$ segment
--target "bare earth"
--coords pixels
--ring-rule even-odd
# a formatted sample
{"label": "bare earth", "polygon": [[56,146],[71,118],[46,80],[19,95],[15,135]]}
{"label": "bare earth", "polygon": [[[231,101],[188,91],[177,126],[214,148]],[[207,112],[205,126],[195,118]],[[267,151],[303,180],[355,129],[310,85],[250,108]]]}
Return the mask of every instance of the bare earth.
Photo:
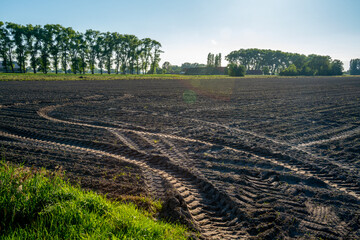
{"label": "bare earth", "polygon": [[60,167],[66,171],[71,181],[80,182],[82,187],[105,193],[112,198],[128,195],[144,195],[165,201],[165,207],[161,217],[175,221],[179,221],[201,232],[205,239],[360,239],[360,78],[329,78],[320,78],[192,80],[135,80],[103,81],[19,82],[0,82],[0,143],[6,160],[32,166],[54,169]]}

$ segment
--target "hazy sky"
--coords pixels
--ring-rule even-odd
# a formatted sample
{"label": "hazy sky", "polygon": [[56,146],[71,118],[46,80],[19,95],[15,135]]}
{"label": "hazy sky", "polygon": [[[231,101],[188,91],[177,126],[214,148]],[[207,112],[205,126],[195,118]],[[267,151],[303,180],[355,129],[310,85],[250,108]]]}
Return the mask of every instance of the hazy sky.
{"label": "hazy sky", "polygon": [[127,34],[134,34],[140,38],[149,37],[159,41],[162,45],[165,52],[161,56],[162,62],[168,61],[172,64],[180,64],[186,62],[206,63],[207,53],[222,53],[223,57],[232,51],[242,48],[255,48],[279,50],[307,54],[313,53],[330,56],[334,59],[341,59],[345,64],[345,69],[349,68],[349,61],[353,58],[360,58],[360,0],[221,0],[180,0],[176,1],[166,0],[65,0],[58,1],[52,0],[18,0],[14,1],[0,0],[0,21],[7,21],[22,24],[41,24],[56,23],[83,32],[87,29],[116,32]]}

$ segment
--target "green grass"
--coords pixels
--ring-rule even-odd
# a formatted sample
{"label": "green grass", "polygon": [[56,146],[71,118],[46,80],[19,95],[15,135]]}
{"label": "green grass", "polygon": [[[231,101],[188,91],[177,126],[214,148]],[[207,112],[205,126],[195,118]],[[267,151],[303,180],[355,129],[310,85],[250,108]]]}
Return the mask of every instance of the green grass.
{"label": "green grass", "polygon": [[[238,78],[242,79],[247,78],[282,78],[286,79],[291,78],[312,78],[317,77],[319,78],[327,76],[291,76],[265,75],[247,75],[244,77],[232,77],[225,75],[190,75],[168,74],[156,74],[136,75],[108,74],[84,74],[66,74],[62,73],[60,74],[50,73],[46,74],[40,73],[35,74],[31,73],[22,74],[20,73],[0,73],[0,81],[63,81],[65,80],[69,81],[82,80],[123,80],[146,79],[152,80],[171,79],[182,79],[186,80],[201,79],[234,79]],[[333,76],[336,77],[360,77],[358,76],[343,75],[341,76]]]}
{"label": "green grass", "polygon": [[63,180],[61,172],[51,172],[15,166],[0,160],[0,239],[187,239],[188,233],[185,227],[154,220],[151,213],[141,210],[131,203],[112,202],[102,196],[90,191],[85,191],[71,185]]}
{"label": "green grass", "polygon": [[0,73],[0,81],[62,81],[66,80],[70,81],[79,80],[122,80],[145,79],[217,79],[232,78],[224,75],[187,75],[165,74],[157,74],[135,75],[137,74],[132,75],[112,74],[93,74],[63,74],[47,73],[49,74],[37,73],[38,74],[28,73],[24,74],[18,73]]}

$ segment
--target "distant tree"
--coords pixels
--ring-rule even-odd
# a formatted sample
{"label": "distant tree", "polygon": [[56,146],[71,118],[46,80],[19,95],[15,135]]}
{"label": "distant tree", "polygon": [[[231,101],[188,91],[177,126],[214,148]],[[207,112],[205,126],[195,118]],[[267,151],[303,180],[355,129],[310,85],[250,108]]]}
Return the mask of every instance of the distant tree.
{"label": "distant tree", "polygon": [[61,25],[57,24],[56,25],[50,24],[48,24],[43,27],[49,32],[51,39],[51,40],[49,43],[49,49],[50,57],[52,58],[53,62],[53,66],[55,70],[55,73],[58,74],[59,65],[60,61],[60,57],[61,49],[59,46],[61,41],[61,32],[62,28]]}
{"label": "distant tree", "polygon": [[101,33],[97,38],[97,42],[95,47],[96,57],[96,58],[98,62],[98,66],[100,69],[100,73],[103,74],[104,62],[104,56],[103,58],[104,52],[103,48],[104,44],[104,37]]}
{"label": "distant tree", "polygon": [[40,28],[39,31],[39,41],[40,65],[42,72],[46,74],[50,68],[50,53],[53,37],[53,33],[51,30],[51,28]]}
{"label": "distant tree", "polygon": [[135,74],[134,73],[136,65],[137,58],[138,48],[141,43],[139,39],[134,35],[126,35],[126,38],[125,38],[127,49],[126,48],[128,64],[128,69],[131,74]]}
{"label": "distant tree", "polygon": [[339,60],[336,59],[331,62],[331,75],[342,75],[343,73],[344,68],[343,67],[343,63]]}
{"label": "distant tree", "polygon": [[262,69],[264,75],[270,75],[270,71],[268,66],[264,66]]}
{"label": "distant tree", "polygon": [[308,67],[313,71],[315,75],[323,75],[321,76],[327,75],[331,75],[331,58],[328,56],[323,56],[317,55],[311,54],[313,55],[309,55],[309,59],[310,59],[308,63]]}
{"label": "distant tree", "polygon": [[0,21],[0,58],[4,59],[3,60],[3,65],[7,73],[9,70],[9,65],[10,57],[8,53],[9,49],[11,46],[10,42],[11,42],[8,31],[4,23]]}
{"label": "distant tree", "polygon": [[170,65],[170,70],[169,70],[170,72],[168,73],[176,74],[180,74],[182,70],[181,66],[175,65]]}
{"label": "distant tree", "polygon": [[69,52],[70,62],[71,72],[75,74],[77,74],[77,72],[80,72],[80,48],[79,48],[81,36],[79,32],[75,32],[74,30],[70,31],[69,30],[69,35],[68,35],[70,39]]}
{"label": "distant tree", "polygon": [[15,45],[16,60],[20,68],[20,72],[25,72],[27,54],[25,40],[25,27],[21,25],[13,23],[6,23],[6,27],[11,35],[12,38]]}
{"label": "distant tree", "polygon": [[72,42],[73,40],[73,36],[75,33],[75,31],[70,27],[66,28],[63,28],[61,32],[61,40],[60,44],[61,50],[61,60],[62,68],[65,73],[67,73],[68,66],[70,61],[71,61],[74,68],[75,64],[74,66],[75,60],[72,55],[71,57],[71,51],[76,51],[74,43]]}
{"label": "distant tree", "polygon": [[221,53],[220,53],[215,56],[214,65],[216,67],[221,67]]}
{"label": "distant tree", "polygon": [[298,72],[296,66],[293,64],[290,65],[290,66],[280,72],[279,75],[284,76],[294,76],[298,75]]}
{"label": "distant tree", "polygon": [[207,67],[214,67],[215,65],[215,58],[214,54],[210,53],[209,52],[207,59]]}
{"label": "distant tree", "polygon": [[360,75],[360,59],[352,59],[350,62],[350,74],[353,75]]}
{"label": "distant tree", "polygon": [[60,25],[46,24],[45,27],[28,25],[24,26],[12,23],[4,23],[0,21],[0,57],[6,72],[10,71],[14,72],[14,60],[16,59],[22,73],[26,71],[27,58],[30,54],[30,65],[35,74],[39,69],[45,73],[54,68],[57,74],[60,63],[64,72],[67,73],[70,65],[71,71],[75,74],[79,72],[84,74],[88,67],[94,75],[96,64],[100,68],[100,72],[103,73],[103,67],[110,74],[115,63],[117,75],[121,70],[124,74],[127,72],[140,74],[149,72],[156,73],[163,70],[157,70],[162,52],[161,45],[158,41],[149,38],[139,39],[134,35],[124,35],[110,32],[102,33],[92,30],[87,30],[86,33],[75,32],[72,28],[65,28]]}
{"label": "distant tree", "polygon": [[[279,73],[281,71],[285,74],[294,74],[294,70],[293,66],[289,69],[288,69],[292,64],[296,67],[297,75],[333,75],[334,73],[332,68],[338,66],[338,62],[333,62],[329,56],[322,56],[314,54],[307,56],[301,54],[270,50],[258,49],[239,49],[241,50],[233,51],[225,57],[230,63],[234,63],[240,65],[244,65],[247,70],[259,70],[268,68],[270,73],[275,74]],[[338,67],[336,75],[340,73],[339,69]]]}
{"label": "distant tree", "polygon": [[147,72],[150,65],[151,56],[152,44],[152,39],[148,38],[146,38],[141,40],[142,42],[143,50],[140,56],[142,62],[142,66],[141,66],[143,74]]}
{"label": "distant tree", "polygon": [[88,63],[88,67],[90,68],[92,74],[94,74],[96,63],[97,50],[98,38],[101,32],[90,29],[88,30],[86,30],[85,35],[86,46],[87,48],[85,52],[87,56],[86,57]]}
{"label": "distant tree", "polygon": [[171,66],[169,62],[167,61],[165,62],[164,62],[162,66],[163,72],[164,73],[169,73],[171,69]]}
{"label": "distant tree", "polygon": [[38,54],[40,50],[40,43],[41,39],[40,32],[41,27],[39,25],[33,26],[31,24],[27,24],[29,25],[26,25],[25,36],[27,51],[30,55],[30,65],[33,70],[33,73],[37,73],[37,69],[40,64],[40,59],[38,58]]}
{"label": "distant tree", "polygon": [[5,23],[7,24],[2,28],[2,37],[3,37],[2,41],[4,42],[3,45],[2,49],[3,53],[2,55],[4,62],[5,67],[7,72],[7,67],[10,67],[12,73],[13,72],[14,74],[14,61],[13,63],[14,57],[14,53],[15,43],[14,39],[11,38],[11,32],[10,32],[8,27],[9,25],[9,23]]}
{"label": "distant tree", "polygon": [[113,61],[112,59],[114,47],[115,43],[114,45],[114,41],[113,35],[109,32],[103,34],[103,42],[102,55],[104,63],[108,73],[109,74],[111,73],[111,69]]}
{"label": "distant tree", "polygon": [[231,76],[245,76],[246,72],[246,67],[242,65],[238,65],[234,63],[230,63],[228,66],[228,75]]}
{"label": "distant tree", "polygon": [[150,73],[153,74],[155,74],[157,72],[156,70],[158,66],[159,61],[161,60],[160,57],[160,53],[164,52],[161,49],[160,51],[161,45],[158,41],[152,40],[152,47],[151,64]]}

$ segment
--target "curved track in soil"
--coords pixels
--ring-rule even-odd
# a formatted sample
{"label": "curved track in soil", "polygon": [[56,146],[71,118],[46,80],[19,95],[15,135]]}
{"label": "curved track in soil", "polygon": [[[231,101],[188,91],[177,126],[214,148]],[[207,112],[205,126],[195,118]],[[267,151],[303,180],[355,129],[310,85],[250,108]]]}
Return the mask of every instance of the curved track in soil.
{"label": "curved track in soil", "polygon": [[[15,104],[8,104],[0,109],[9,120],[4,119],[0,131],[0,143],[6,145],[27,145],[57,151],[92,154],[98,157],[105,157],[135,165],[140,168],[148,191],[154,198],[165,199],[169,188],[180,196],[179,201],[185,203],[181,211],[195,229],[199,229],[205,239],[211,239],[356,239],[360,233],[360,183],[359,168],[354,167],[355,160],[345,159],[339,161],[328,153],[329,149],[315,148],[334,142],[340,146],[344,142],[351,151],[351,141],[357,137],[359,128],[355,122],[346,126],[319,124],[307,129],[303,126],[309,123],[304,121],[291,124],[273,119],[255,122],[249,128],[246,121],[227,121],[238,107],[216,102],[216,106],[209,107],[209,103],[203,103],[202,107],[182,111],[172,110],[173,102],[167,103],[170,95],[159,101],[161,107],[153,104],[150,96],[138,94],[134,91],[107,97],[100,94],[60,101],[49,102],[43,101]],[[358,105],[350,104],[342,107],[314,107],[310,109],[332,117],[332,111],[352,112]],[[304,114],[295,108],[293,116],[277,114],[290,122]],[[219,113],[216,122],[207,116],[210,110]],[[10,121],[25,121],[19,127]],[[26,124],[34,121],[39,123],[31,127]],[[257,108],[257,104],[241,105]],[[336,98],[339,93],[333,93],[332,97]],[[182,112],[182,117],[175,113]],[[293,134],[278,134],[293,132]]]}
{"label": "curved track in soil", "polygon": [[[40,116],[52,121],[88,127],[105,129],[113,134],[121,141],[130,148],[147,156],[162,156],[167,158],[168,162],[158,161],[149,166],[139,165],[150,172],[157,174],[161,178],[154,181],[154,174],[148,183],[153,194],[158,197],[161,197],[161,189],[164,186],[159,184],[160,179],[169,183],[178,191],[185,201],[196,224],[201,230],[205,237],[224,239],[238,239],[242,238],[247,239],[252,231],[266,231],[270,230],[275,233],[276,226],[272,223],[268,226],[264,226],[262,230],[253,230],[237,226],[241,221],[238,217],[239,213],[244,218],[252,217],[237,207],[237,201],[233,200],[228,196],[219,197],[220,191],[214,186],[199,172],[189,170],[193,161],[189,160],[175,146],[170,140],[173,139],[178,141],[191,142],[207,146],[208,147],[220,146],[226,150],[245,155],[282,167],[304,178],[314,179],[315,177],[323,184],[352,196],[360,200],[359,189],[354,190],[350,184],[338,183],[334,177],[321,177],[325,174],[318,174],[317,166],[303,166],[302,162],[290,164],[289,163],[280,161],[275,158],[264,157],[248,151],[240,150],[222,143],[213,143],[202,140],[181,137],[165,134],[151,133],[143,131],[132,130],[124,128],[115,128],[100,126],[84,123],[63,120],[50,117],[47,113],[56,109],[56,106],[42,108],[37,112]],[[318,222],[322,223],[323,219],[332,214],[326,211],[321,211],[323,207],[308,204],[306,207],[311,215],[316,215],[310,219],[302,219],[303,226],[310,226],[321,232],[322,227],[317,226]],[[248,181],[257,186],[253,191],[259,190],[269,192],[272,186],[260,178],[252,178],[248,177]],[[333,235],[347,235],[346,227],[341,226],[341,229],[336,228]],[[277,141],[251,133],[244,131],[246,133],[272,142],[278,145]],[[247,207],[247,212],[252,207],[256,213],[260,211],[258,206],[249,204]],[[267,213],[264,219],[269,218],[273,220],[274,216],[269,214],[269,209],[262,210]],[[153,148],[151,152],[141,149],[147,145]],[[341,222],[334,220],[333,226],[340,224]],[[205,124],[218,126],[218,124],[208,123]],[[263,223],[263,218],[260,218],[259,224]],[[233,130],[232,128],[224,127],[227,129]],[[270,235],[274,233],[266,233],[266,235]],[[214,193],[218,194],[213,198]],[[132,135],[127,136],[130,132]],[[332,236],[327,234],[324,236]]]}

